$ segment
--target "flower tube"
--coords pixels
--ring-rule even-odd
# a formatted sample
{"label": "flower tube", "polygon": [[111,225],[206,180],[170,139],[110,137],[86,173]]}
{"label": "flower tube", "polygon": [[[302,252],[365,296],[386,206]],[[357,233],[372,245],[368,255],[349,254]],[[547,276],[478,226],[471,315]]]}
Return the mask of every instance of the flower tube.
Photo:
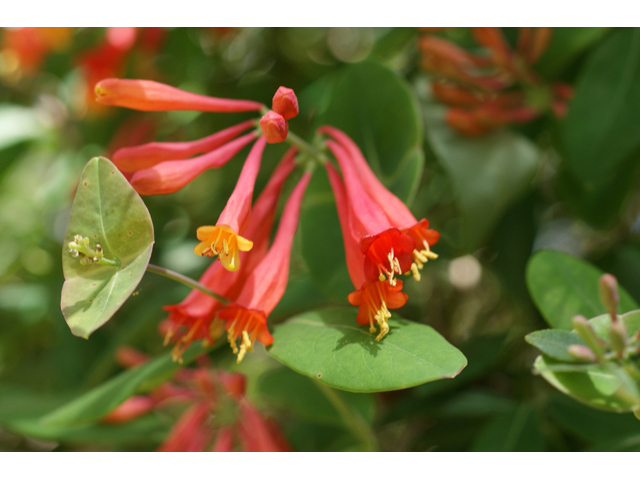
{"label": "flower tube", "polygon": [[347,150],[332,140],[327,140],[327,145],[336,158],[342,171],[349,208],[349,216],[350,228],[355,236],[360,238],[360,249],[365,256],[364,267],[366,280],[371,280],[389,278],[390,283],[394,284],[396,274],[400,275],[410,270],[412,262],[412,253],[415,248],[415,241],[392,225],[382,209],[378,205],[367,193]]}
{"label": "flower tube", "polygon": [[228,162],[243,148],[256,138],[256,132],[250,132],[209,153],[186,160],[174,160],[166,161],[145,169],[136,171],[131,177],[130,183],[140,195],[157,195],[173,193],[181,189],[205,171],[211,168],[219,168]]}
{"label": "flower tube", "polygon": [[359,148],[345,133],[331,126],[323,126],[318,130],[322,133],[326,133],[332,137],[346,150],[347,154],[343,155],[354,166],[353,170],[360,180],[366,192],[384,213],[392,225],[414,240],[416,247],[412,253],[413,262],[410,266],[414,279],[421,280],[419,271],[428,260],[437,258],[436,254],[431,251],[431,246],[438,242],[440,234],[436,230],[430,229],[428,220],[424,219],[418,221],[405,204],[385,187],[374,174]]}
{"label": "flower tube", "polygon": [[254,120],[248,120],[201,139],[188,142],[153,142],[131,147],[120,148],[113,155],[113,162],[122,172],[133,172],[152,167],[162,162],[173,160],[186,159],[194,155],[210,152],[223,146],[254,125]]}
{"label": "flower tube", "polygon": [[258,111],[266,107],[262,104],[255,101],[226,99],[206,96],[184,91],[168,85],[148,80],[138,80],[107,78],[97,83],[95,87],[96,101],[105,105],[116,106],[145,111],[164,111],[187,110],[210,112],[233,112]]}
{"label": "flower tube", "polygon": [[209,257],[217,255],[220,261],[227,270],[234,271],[238,269],[240,265],[239,251],[248,251],[252,248],[253,242],[241,236],[247,226],[250,217],[252,197],[256,178],[259,171],[263,151],[267,142],[262,136],[254,145],[244,165],[236,186],[215,226],[202,226],[197,229],[197,237],[201,242],[193,249],[196,254]]}
{"label": "flower tube", "polygon": [[[220,262],[213,262],[198,281],[218,294],[233,301],[238,297],[244,280],[266,254],[274,220],[275,213],[280,194],[285,181],[295,166],[294,159],[296,149],[290,149],[277,167],[255,203],[250,221],[245,234],[254,239],[254,247],[246,254],[240,269],[233,273],[226,270]],[[212,344],[224,331],[222,321],[214,319],[215,311],[223,307],[221,303],[207,294],[195,289],[179,304],[162,307],[170,313],[168,319],[170,327],[167,332],[166,341],[174,337],[178,329],[186,329],[186,333],[175,338],[176,344],[173,351],[174,360],[179,360],[190,343],[196,340],[203,340]]]}
{"label": "flower tube", "polygon": [[[256,339],[265,345],[269,345],[274,341],[267,328],[267,317],[273,310],[284,294],[288,279],[290,255],[294,235],[297,228],[302,197],[310,179],[310,172],[306,172],[293,190],[287,202],[273,243],[265,256],[255,269],[249,274],[235,303],[229,305],[217,312],[215,317],[224,321],[228,334],[228,339],[234,353],[238,355],[238,363],[242,360],[247,351],[252,351]],[[237,338],[241,336],[241,344],[238,350],[237,343]]]}

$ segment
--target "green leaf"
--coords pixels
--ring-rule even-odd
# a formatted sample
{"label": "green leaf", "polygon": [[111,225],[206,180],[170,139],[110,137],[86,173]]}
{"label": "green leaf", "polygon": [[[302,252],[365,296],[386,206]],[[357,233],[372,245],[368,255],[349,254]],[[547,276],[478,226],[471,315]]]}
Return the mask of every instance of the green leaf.
{"label": "green leaf", "polygon": [[[305,111],[312,113],[312,125],[313,129],[326,124],[339,128],[349,135],[359,146],[374,172],[387,187],[403,201],[410,202],[414,197],[421,178],[424,164],[424,155],[422,151],[422,127],[417,100],[404,80],[382,65],[370,62],[364,62],[343,67],[337,72],[322,78],[302,92],[301,99],[305,99]],[[302,251],[312,277],[325,294],[331,297],[344,299],[352,289],[347,273],[341,234],[332,192],[325,175],[315,175],[306,195],[300,222],[300,234],[302,238]],[[388,115],[393,111],[393,121]]]}
{"label": "green leaf", "polygon": [[569,397],[557,394],[550,400],[548,410],[552,416],[554,421],[562,425],[569,431],[593,443],[598,443],[606,439],[621,439],[640,434],[640,424],[631,413],[625,414],[618,414],[594,409],[576,401]]}
{"label": "green leaf", "polygon": [[624,383],[616,373],[617,366],[607,362],[603,364],[584,365],[566,364],[542,355],[534,361],[534,369],[556,388],[567,395],[592,407],[620,413],[632,411],[638,404],[634,401],[629,399],[625,396],[619,395]]}
{"label": "green leaf", "polygon": [[[263,395],[272,403],[307,420],[340,426],[344,425],[342,418],[332,404],[321,391],[313,380],[306,376],[299,374],[288,368],[278,368],[267,372],[259,378],[259,388]],[[373,396],[369,394],[338,391],[337,394],[368,423],[372,422],[375,409]]]}
{"label": "green leaf", "polygon": [[598,226],[613,221],[627,195],[630,184],[638,171],[638,157],[640,153],[640,130],[636,127],[640,122],[640,29],[618,29],[600,45],[589,58],[577,82],[575,92],[562,131],[565,166],[568,174],[568,191],[574,204],[586,220]]}
{"label": "green leaf", "polygon": [[[607,311],[600,302],[598,281],[603,272],[587,262],[560,252],[548,250],[538,252],[532,256],[527,267],[526,279],[529,291],[536,305],[550,326],[560,329],[568,330],[572,329],[571,320],[577,313],[590,319]],[[623,312],[638,309],[636,303],[623,288],[619,285],[620,295],[619,311]]]}
{"label": "green leaf", "polygon": [[540,427],[540,422],[535,411],[523,404],[510,414],[500,417],[490,423],[475,441],[472,447],[472,451],[493,452],[510,452],[545,451],[544,441]]}
{"label": "green leaf", "polygon": [[115,425],[105,424],[94,424],[75,426],[54,426],[42,423],[33,419],[24,419],[11,422],[5,427],[14,433],[45,440],[51,440],[85,444],[90,442],[99,444],[106,443],[116,443],[122,445],[137,443],[145,444],[152,443],[159,444],[167,435],[169,428],[165,419],[155,415],[147,415],[124,424]]}
{"label": "green leaf", "polygon": [[[450,178],[457,194],[458,204],[462,215],[463,229],[460,241],[466,250],[474,250],[485,240],[510,205],[524,195],[531,187],[532,181],[537,171],[540,154],[535,145],[523,136],[505,129],[490,133],[480,138],[468,138],[456,132],[445,123],[446,108],[432,100],[430,93],[424,93],[422,108],[425,120],[427,137],[433,151]],[[423,92],[431,92],[426,78],[418,82],[416,89]]]}
{"label": "green leaf", "polygon": [[562,71],[564,68],[595,43],[604,37],[607,32],[611,30],[609,27],[564,27],[562,28],[553,28],[552,36],[549,46],[535,66],[536,71],[548,77],[552,78]]}
{"label": "green leaf", "polygon": [[575,333],[562,330],[549,329],[531,333],[525,337],[526,341],[538,349],[547,356],[556,360],[567,362],[576,362],[577,360],[569,354],[567,350],[570,345],[585,345],[581,337]]}
{"label": "green leaf", "polygon": [[166,354],[149,361],[142,365],[122,373],[100,386],[95,388],[43,417],[40,421],[43,425],[59,427],[75,426],[98,421],[131,396],[139,392],[151,389],[161,383],[171,378],[177,369],[187,364],[206,351],[199,345],[192,345],[183,355],[183,364],[174,362],[171,354]]}
{"label": "green leaf", "polygon": [[[90,160],[84,169],[73,204],[63,246],[63,268],[65,280],[62,291],[62,311],[73,334],[85,338],[109,320],[136,288],[145,272],[154,242],[152,222],[144,202],[114,165],[107,158],[97,157]],[[81,265],[80,260],[69,253],[68,245],[76,235],[89,238],[92,248],[99,242],[103,249],[105,258],[120,261],[119,268],[97,264]]]}
{"label": "green leaf", "polygon": [[389,320],[390,331],[382,341],[376,342],[366,326],[356,324],[357,308],[336,308],[302,314],[276,326],[273,332],[274,344],[266,350],[271,356],[298,372],[316,379],[332,387],[354,392],[373,392],[403,389],[435,380],[455,377],[466,365],[467,361],[463,354],[429,326],[395,318]]}

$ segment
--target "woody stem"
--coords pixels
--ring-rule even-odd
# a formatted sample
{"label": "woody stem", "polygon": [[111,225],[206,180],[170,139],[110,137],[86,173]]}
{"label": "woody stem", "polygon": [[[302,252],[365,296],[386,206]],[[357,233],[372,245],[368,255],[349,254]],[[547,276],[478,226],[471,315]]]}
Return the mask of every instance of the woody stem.
{"label": "woody stem", "polygon": [[319,381],[314,382],[325,396],[339,413],[352,435],[361,441],[366,451],[378,451],[378,447],[375,435],[370,427],[360,415],[359,413],[355,411],[346,403],[341,395],[334,389],[326,385]]}
{"label": "woody stem", "polygon": [[147,264],[147,271],[166,277],[183,284],[191,288],[196,289],[215,299],[219,302],[226,305],[231,301],[217,294],[205,286],[195,280],[181,274],[153,264]]}

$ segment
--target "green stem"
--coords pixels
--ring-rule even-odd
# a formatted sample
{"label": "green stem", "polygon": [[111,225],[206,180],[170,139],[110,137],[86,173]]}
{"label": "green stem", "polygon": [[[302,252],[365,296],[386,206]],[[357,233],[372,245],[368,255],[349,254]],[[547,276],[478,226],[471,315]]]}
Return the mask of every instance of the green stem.
{"label": "green stem", "polygon": [[363,418],[348,405],[337,391],[321,382],[316,380],[316,384],[325,396],[339,413],[352,435],[361,441],[366,451],[379,451],[375,435],[370,426],[365,422]]}
{"label": "green stem", "polygon": [[293,133],[294,132],[289,131],[287,135],[286,141],[291,144],[297,147],[301,151],[303,151],[313,156],[317,156],[319,154],[315,148],[300,137]]}
{"label": "green stem", "polygon": [[195,280],[176,272],[151,264],[147,264],[147,271],[166,277],[183,284],[191,288],[196,289],[208,295],[223,304],[228,304],[229,300],[217,294],[205,286]]}

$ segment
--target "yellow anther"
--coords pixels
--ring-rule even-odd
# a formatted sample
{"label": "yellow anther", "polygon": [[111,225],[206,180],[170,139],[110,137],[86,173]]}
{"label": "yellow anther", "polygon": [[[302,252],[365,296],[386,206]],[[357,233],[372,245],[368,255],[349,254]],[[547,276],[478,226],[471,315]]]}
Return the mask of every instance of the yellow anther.
{"label": "yellow anther", "polygon": [[411,272],[413,277],[415,281],[420,281],[421,277],[417,264],[414,261],[411,266]]}
{"label": "yellow anther", "polygon": [[246,330],[242,332],[242,342],[239,351],[237,361],[238,365],[240,363],[246,354],[247,351],[252,352],[253,350],[253,345]]}
{"label": "yellow anther", "polygon": [[223,239],[223,247],[224,253],[225,255],[229,255],[229,246],[227,240],[228,239]]}
{"label": "yellow anther", "polygon": [[[387,320],[391,317],[391,315],[384,301],[383,300],[381,306],[374,317],[380,328],[380,333],[375,339],[375,341],[380,341],[389,331]],[[373,332],[370,328],[370,333],[374,333],[375,329]]]}

